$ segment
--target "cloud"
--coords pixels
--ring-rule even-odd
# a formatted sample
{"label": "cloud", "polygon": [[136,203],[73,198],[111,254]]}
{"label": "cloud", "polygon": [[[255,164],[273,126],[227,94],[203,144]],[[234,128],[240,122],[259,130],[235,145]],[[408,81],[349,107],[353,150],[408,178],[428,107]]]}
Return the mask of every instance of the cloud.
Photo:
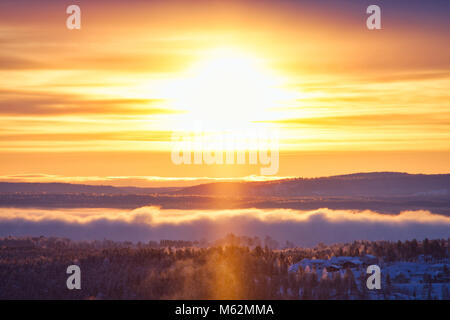
{"label": "cloud", "polygon": [[352,126],[362,127],[373,126],[385,126],[389,125],[396,126],[400,125],[409,126],[427,126],[440,125],[447,126],[450,121],[450,114],[445,112],[441,113],[429,113],[407,114],[403,113],[375,114],[350,115],[346,116],[315,117],[313,118],[297,118],[269,121],[265,121],[276,123],[290,125],[308,125],[341,127]]}
{"label": "cloud", "polygon": [[179,176],[175,177],[153,176],[65,176],[36,173],[29,173],[27,174],[18,174],[0,175],[0,182],[50,183],[56,182],[63,183],[79,183],[91,185],[131,186],[144,187],[160,187],[164,186],[168,187],[191,186],[205,183],[218,182],[247,181],[269,181],[296,178],[293,176],[267,176],[253,175],[238,177],[209,177],[205,176],[195,177]]}
{"label": "cloud", "polygon": [[83,133],[63,133],[41,134],[38,133],[34,134],[5,134],[0,136],[0,141],[101,141],[170,141],[172,133],[169,131],[154,131],[148,130],[146,131],[137,131],[115,132],[105,132]]}
{"label": "cloud", "polygon": [[87,99],[77,95],[65,94],[57,94],[42,92],[13,91],[3,90],[0,93],[0,115],[28,116],[35,115],[45,116],[68,115],[93,115],[97,114],[104,115],[145,115],[168,114],[175,113],[175,111],[155,106],[163,101],[160,99],[119,99],[115,98],[107,99]]}
{"label": "cloud", "polygon": [[212,240],[222,237],[231,232],[240,235],[261,236],[269,235],[281,241],[288,240],[303,246],[310,246],[322,242],[326,243],[345,242],[364,239],[369,240],[398,240],[448,237],[450,229],[450,218],[425,211],[406,211],[396,215],[388,215],[370,211],[359,211],[322,209],[311,211],[301,211],[285,209],[272,209],[268,210],[254,209],[219,210],[162,210],[156,207],[143,207],[131,211],[112,209],[73,209],[55,210],[3,208],[0,212],[0,236],[15,235],[13,236],[37,235],[68,237],[76,240],[109,239],[120,241],[144,241],[166,239],[193,240],[204,238]]}
{"label": "cloud", "polygon": [[0,55],[0,70],[17,70],[28,69],[26,70],[38,69],[41,67],[40,64],[35,61],[29,59],[17,57],[17,56]]}

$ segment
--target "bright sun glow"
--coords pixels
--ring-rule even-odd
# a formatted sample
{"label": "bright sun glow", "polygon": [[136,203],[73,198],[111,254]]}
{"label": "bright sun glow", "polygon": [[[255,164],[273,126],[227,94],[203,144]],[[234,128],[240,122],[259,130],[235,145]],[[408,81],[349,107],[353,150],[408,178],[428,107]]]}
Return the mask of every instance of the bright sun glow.
{"label": "bright sun glow", "polygon": [[183,121],[194,122],[201,122],[202,126],[210,126],[216,129],[235,127],[248,128],[252,122],[270,118],[269,111],[278,108],[282,102],[292,98],[292,94],[282,88],[283,80],[265,67],[263,60],[235,50],[227,49],[217,49],[210,51],[181,78],[176,80],[172,80],[165,86],[164,94],[173,108],[186,111]]}

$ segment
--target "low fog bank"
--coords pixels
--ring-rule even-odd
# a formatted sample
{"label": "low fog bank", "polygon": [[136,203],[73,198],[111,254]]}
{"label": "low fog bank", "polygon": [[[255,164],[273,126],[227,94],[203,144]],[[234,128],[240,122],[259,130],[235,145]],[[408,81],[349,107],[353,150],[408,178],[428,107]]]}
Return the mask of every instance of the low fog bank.
{"label": "low fog bank", "polygon": [[450,217],[434,214],[427,211],[406,211],[396,215],[388,215],[370,211],[358,211],[321,209],[310,211],[302,211],[287,209],[192,210],[162,210],[156,207],[144,207],[134,210],[98,209],[57,209],[53,210],[0,208],[0,237],[13,236],[48,236],[65,237],[75,240],[99,240],[108,239],[118,241],[146,242],[151,240],[156,241],[163,239],[172,240],[213,240],[224,237],[230,233],[242,235],[263,237],[267,235],[281,242],[288,241],[301,246],[313,246],[321,242],[326,244],[359,240],[400,240],[432,238],[446,238],[450,236]]}

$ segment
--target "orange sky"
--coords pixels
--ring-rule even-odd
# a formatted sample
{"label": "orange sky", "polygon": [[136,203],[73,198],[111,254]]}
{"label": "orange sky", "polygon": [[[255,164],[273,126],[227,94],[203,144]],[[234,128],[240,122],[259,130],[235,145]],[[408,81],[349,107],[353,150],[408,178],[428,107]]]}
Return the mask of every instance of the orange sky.
{"label": "orange sky", "polygon": [[[43,180],[74,180],[105,181],[151,185],[167,185],[174,181],[156,183],[154,178],[140,181],[138,177],[242,177],[259,174],[259,166],[175,166],[170,160],[171,134],[192,128],[193,123],[200,123],[206,128],[270,128],[280,131],[280,160],[278,176],[316,176],[365,171],[400,171],[430,173],[447,173],[450,160],[450,53],[448,19],[438,13],[449,7],[444,2],[422,7],[401,2],[394,5],[382,5],[382,30],[368,31],[365,25],[365,5],[324,1],[316,3],[280,1],[200,1],[195,4],[175,1],[135,1],[130,5],[117,1],[68,1],[18,2],[5,0],[0,6],[0,174],[3,180],[26,180],[33,175]],[[82,30],[70,31],[65,28],[65,7],[77,2],[82,10]]]}

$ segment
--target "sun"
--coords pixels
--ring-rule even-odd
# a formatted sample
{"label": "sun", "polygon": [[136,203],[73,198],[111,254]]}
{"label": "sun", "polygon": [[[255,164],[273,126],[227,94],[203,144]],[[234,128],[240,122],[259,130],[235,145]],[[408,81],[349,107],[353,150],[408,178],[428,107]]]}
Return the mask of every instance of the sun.
{"label": "sun", "polygon": [[269,118],[268,111],[274,109],[290,96],[282,87],[283,83],[282,79],[266,67],[263,59],[235,49],[221,48],[208,51],[180,78],[169,81],[165,89],[166,98],[173,108],[184,111],[183,121],[200,123],[204,126],[209,126],[215,129],[234,128],[238,127],[248,128],[251,124]]}

